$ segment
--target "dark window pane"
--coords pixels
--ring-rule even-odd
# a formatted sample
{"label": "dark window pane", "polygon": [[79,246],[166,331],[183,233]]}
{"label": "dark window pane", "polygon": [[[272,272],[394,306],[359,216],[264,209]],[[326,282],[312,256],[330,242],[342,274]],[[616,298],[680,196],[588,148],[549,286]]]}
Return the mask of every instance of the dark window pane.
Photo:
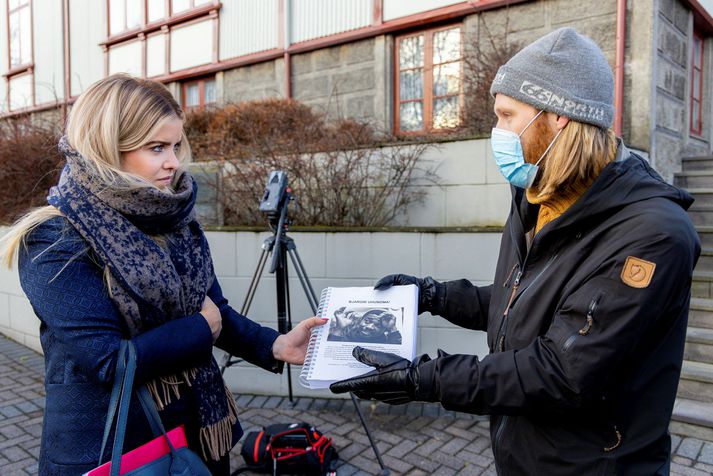
{"label": "dark window pane", "polygon": [[461,51],[460,42],[461,44],[460,28],[454,28],[452,29],[436,32],[433,39],[433,63],[436,64],[460,59],[461,55]]}
{"label": "dark window pane", "polygon": [[693,57],[693,65],[700,68],[701,64],[701,53],[702,43],[701,39],[694,36],[693,41],[694,52]]}
{"label": "dark window pane", "polygon": [[423,129],[423,125],[422,102],[408,102],[400,105],[400,130],[405,131],[414,131]]}
{"label": "dark window pane", "polygon": [[409,71],[404,71],[400,73],[400,83],[399,87],[401,100],[418,99],[423,97],[423,70],[411,70]]}
{"label": "dark window pane", "polygon": [[433,123],[433,128],[436,129],[451,128],[456,127],[459,123],[459,99],[457,96],[451,97],[434,100]]}
{"label": "dark window pane", "polygon": [[433,79],[434,83],[433,90],[434,96],[442,96],[452,94],[458,94],[460,90],[461,77],[460,70],[461,65],[460,62],[456,62],[434,67]]}
{"label": "dark window pane", "polygon": [[412,37],[403,39],[399,42],[399,61],[400,69],[414,68],[423,66],[424,56],[424,37],[422,35]]}

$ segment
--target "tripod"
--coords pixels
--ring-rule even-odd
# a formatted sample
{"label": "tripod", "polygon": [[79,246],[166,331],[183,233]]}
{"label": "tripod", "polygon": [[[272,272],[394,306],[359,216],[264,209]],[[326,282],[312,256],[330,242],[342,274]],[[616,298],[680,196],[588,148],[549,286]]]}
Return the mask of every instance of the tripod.
{"label": "tripod", "polygon": [[[283,335],[292,329],[287,255],[291,260],[313,314],[317,314],[318,300],[297,250],[294,240],[286,235],[290,222],[288,218],[288,205],[293,199],[291,191],[288,187],[285,192],[284,203],[279,212],[269,214],[268,219],[273,235],[264,240],[261,253],[247,293],[241,309],[241,315],[247,315],[269,256],[273,254],[269,272],[276,274],[277,308],[277,315],[278,331]],[[391,471],[385,467],[382,458],[365,420],[357,400],[353,393],[350,393],[351,400],[380,466],[380,476],[388,476]],[[221,370],[222,374],[227,368],[242,360],[226,353]],[[290,403],[294,405],[290,364],[286,364],[288,381],[288,395]]]}

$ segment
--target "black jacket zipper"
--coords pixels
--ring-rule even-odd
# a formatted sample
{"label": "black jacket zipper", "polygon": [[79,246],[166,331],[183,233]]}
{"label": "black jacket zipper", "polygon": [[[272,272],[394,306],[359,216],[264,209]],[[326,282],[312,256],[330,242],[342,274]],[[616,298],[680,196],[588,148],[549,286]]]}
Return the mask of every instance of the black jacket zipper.
{"label": "black jacket zipper", "polygon": [[576,332],[569,336],[562,346],[561,351],[566,353],[579,335],[584,336],[588,334],[591,330],[594,323],[593,320],[594,315],[600,301],[601,295],[597,295],[596,297],[591,300],[586,316],[584,326]]}

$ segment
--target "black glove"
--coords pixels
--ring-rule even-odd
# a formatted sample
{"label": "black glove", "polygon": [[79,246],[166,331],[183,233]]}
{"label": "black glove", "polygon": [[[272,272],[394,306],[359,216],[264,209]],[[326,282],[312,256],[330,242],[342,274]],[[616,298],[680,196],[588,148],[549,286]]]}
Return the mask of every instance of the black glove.
{"label": "black glove", "polygon": [[330,390],[335,393],[353,392],[358,397],[364,399],[375,399],[390,404],[403,404],[418,399],[423,399],[419,391],[419,366],[431,360],[428,355],[422,355],[411,362],[395,354],[370,350],[358,346],[353,349],[352,355],[362,363],[375,367],[375,370],[359,376],[337,382],[330,385]]}
{"label": "black glove", "polygon": [[403,285],[414,284],[418,286],[419,290],[419,296],[418,313],[429,312],[435,315],[440,315],[445,303],[445,298],[446,292],[444,283],[439,283],[429,276],[425,278],[416,278],[418,277],[402,274],[392,274],[382,278],[375,284],[374,289],[381,290],[387,289],[395,285]]}

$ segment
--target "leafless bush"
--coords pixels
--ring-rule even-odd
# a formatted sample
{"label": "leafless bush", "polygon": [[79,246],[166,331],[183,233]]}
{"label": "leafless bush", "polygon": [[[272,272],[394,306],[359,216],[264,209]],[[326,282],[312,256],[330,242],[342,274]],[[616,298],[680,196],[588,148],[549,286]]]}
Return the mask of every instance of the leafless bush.
{"label": "leafless bush", "polygon": [[507,33],[508,29],[506,20],[504,33],[493,34],[483,18],[478,19],[478,35],[473,35],[464,49],[464,83],[465,103],[461,122],[463,129],[474,135],[489,134],[494,123],[493,109],[494,99],[490,94],[490,86],[500,66],[506,63],[521,47],[518,43],[509,41]]}
{"label": "leafless bush", "polygon": [[382,226],[388,224],[408,205],[422,199],[423,189],[411,186],[415,175],[433,179],[433,172],[426,169],[420,160],[428,145],[393,143],[389,136],[374,130],[368,123],[350,119],[327,120],[324,114],[317,113],[307,106],[291,99],[268,99],[228,105],[219,109],[189,112],[186,126],[196,159],[221,164],[223,171],[218,184],[218,198],[223,207],[225,225],[250,225],[263,224],[265,219],[257,210],[269,172],[273,170],[285,170],[288,174],[290,185],[298,199],[298,206],[291,214],[297,224],[315,226]]}
{"label": "leafless bush", "polygon": [[31,207],[45,205],[48,189],[57,182],[63,160],[57,148],[57,144],[60,134],[57,124],[33,121],[28,117],[18,119],[0,121],[0,193],[0,223],[8,224]]}

